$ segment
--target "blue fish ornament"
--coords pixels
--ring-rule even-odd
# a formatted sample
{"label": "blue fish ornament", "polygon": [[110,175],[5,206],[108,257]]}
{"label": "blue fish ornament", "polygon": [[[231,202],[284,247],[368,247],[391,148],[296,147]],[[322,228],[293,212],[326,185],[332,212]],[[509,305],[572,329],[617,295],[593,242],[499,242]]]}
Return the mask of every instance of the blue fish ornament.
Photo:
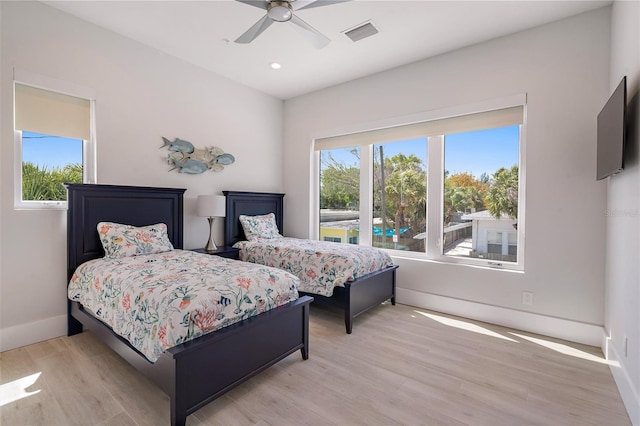
{"label": "blue fish ornament", "polygon": [[217,147],[209,147],[202,149],[195,149],[194,145],[187,141],[176,137],[173,142],[162,136],[164,143],[161,148],[167,147],[169,152],[167,158],[167,163],[173,166],[170,170],[178,170],[179,173],[198,174],[202,173],[208,170],[216,172],[223,170],[225,165],[229,165],[235,162],[235,157],[230,154],[225,154],[223,150]]}
{"label": "blue fish ornament", "polygon": [[218,156],[215,158],[215,162],[219,164],[225,165],[229,165],[233,163],[234,163],[235,159],[233,155],[227,153]]}
{"label": "blue fish ornament", "polygon": [[208,166],[204,163],[200,161],[188,159],[181,161],[175,161],[174,163],[180,174],[181,173],[194,174],[198,174],[202,173],[207,170]]}
{"label": "blue fish ornament", "polygon": [[193,153],[195,149],[193,144],[187,141],[177,138],[172,142],[166,138],[162,137],[164,143],[161,148],[168,146],[169,151],[176,151],[180,152]]}

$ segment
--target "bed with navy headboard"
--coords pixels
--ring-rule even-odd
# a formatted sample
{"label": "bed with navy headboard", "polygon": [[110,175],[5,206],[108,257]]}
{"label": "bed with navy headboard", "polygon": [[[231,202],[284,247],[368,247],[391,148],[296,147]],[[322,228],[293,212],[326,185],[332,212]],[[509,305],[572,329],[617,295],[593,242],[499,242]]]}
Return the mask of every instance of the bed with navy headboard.
{"label": "bed with navy headboard", "polygon": [[[73,335],[87,329],[126,360],[170,396],[171,425],[184,425],[188,415],[268,367],[298,350],[304,359],[308,359],[308,309],[311,298],[301,297],[294,301],[166,350],[158,360],[152,363],[123,338],[112,332],[111,328],[96,318],[77,302],[68,301],[68,334]],[[174,248],[181,249],[183,245],[183,189],[81,184],[68,184],[68,277],[70,281],[76,268],[84,262],[105,256],[95,226],[100,222],[108,221],[136,226],[166,223],[168,236]]]}
{"label": "bed with navy headboard", "polygon": [[[397,265],[392,265],[359,277],[333,289],[333,294],[329,296],[307,293],[300,291],[300,295],[309,295],[313,297],[313,303],[342,311],[344,315],[345,328],[347,333],[351,334],[354,318],[388,300],[395,306],[396,284],[396,273]],[[225,244],[230,245],[246,240],[243,226],[240,221],[240,215],[255,216],[273,213],[278,230],[283,230],[284,211],[283,207],[284,194],[278,193],[231,191],[222,191],[226,198],[225,237]],[[350,246],[346,244],[339,244],[343,247]]]}

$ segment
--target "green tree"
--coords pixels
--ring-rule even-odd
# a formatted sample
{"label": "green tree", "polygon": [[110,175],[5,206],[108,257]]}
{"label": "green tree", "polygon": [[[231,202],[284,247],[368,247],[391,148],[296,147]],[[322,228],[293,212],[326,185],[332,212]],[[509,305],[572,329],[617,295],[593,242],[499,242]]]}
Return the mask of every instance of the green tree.
{"label": "green tree", "polygon": [[63,168],[54,168],[48,171],[46,167],[41,168],[29,162],[22,163],[22,196],[23,200],[51,201],[64,201],[67,197],[66,190],[63,183],[82,183],[82,164],[71,164],[67,165]]}
{"label": "green tree", "polygon": [[518,178],[519,170],[517,164],[509,168],[501,168],[494,173],[490,182],[488,192],[485,199],[486,206],[493,217],[499,218],[504,214],[513,219],[517,219],[518,213]]}
{"label": "green tree", "polygon": [[[383,228],[387,228],[393,225],[398,235],[400,228],[411,228],[414,234],[424,231],[426,223],[426,170],[420,158],[413,154],[407,156],[403,154],[397,154],[389,158],[376,156],[374,164],[374,215],[379,215],[383,221]],[[383,162],[384,172],[381,166]]]}
{"label": "green tree", "polygon": [[331,153],[325,154],[321,154],[320,199],[320,209],[353,209],[357,210],[359,207],[359,189],[360,171],[359,167],[347,165],[334,159]]}
{"label": "green tree", "polygon": [[452,175],[446,175],[444,185],[444,204],[443,208],[445,225],[451,223],[456,213],[460,212],[464,212],[468,209],[485,210],[484,199],[488,189],[488,185],[477,179],[472,175],[468,173],[457,173]]}

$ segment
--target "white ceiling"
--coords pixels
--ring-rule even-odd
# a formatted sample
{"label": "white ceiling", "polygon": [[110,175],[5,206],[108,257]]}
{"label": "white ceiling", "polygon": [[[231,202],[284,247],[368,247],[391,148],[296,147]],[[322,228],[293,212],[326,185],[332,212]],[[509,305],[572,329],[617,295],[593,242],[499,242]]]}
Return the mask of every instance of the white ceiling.
{"label": "white ceiling", "polygon": [[[491,39],[520,31],[608,5],[612,1],[429,1],[357,0],[296,11],[296,15],[332,40],[329,45],[318,51],[289,23],[276,22],[250,44],[238,44],[233,41],[266,14],[262,9],[231,0],[206,0],[201,1],[44,1],[49,5],[233,80],[281,99],[286,99]],[[381,32],[354,44],[343,32],[367,21],[371,21]],[[275,60],[283,65],[280,70],[272,70],[268,65]]]}

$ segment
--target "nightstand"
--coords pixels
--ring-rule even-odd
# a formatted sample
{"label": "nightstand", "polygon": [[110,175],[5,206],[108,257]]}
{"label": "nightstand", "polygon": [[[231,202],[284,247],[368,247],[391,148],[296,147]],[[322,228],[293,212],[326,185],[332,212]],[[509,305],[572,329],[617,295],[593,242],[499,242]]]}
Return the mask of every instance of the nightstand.
{"label": "nightstand", "polygon": [[195,252],[202,253],[219,256],[232,259],[239,260],[239,253],[240,249],[234,248],[231,246],[219,246],[216,251],[210,252],[206,251],[204,248],[194,249],[191,250]]}

